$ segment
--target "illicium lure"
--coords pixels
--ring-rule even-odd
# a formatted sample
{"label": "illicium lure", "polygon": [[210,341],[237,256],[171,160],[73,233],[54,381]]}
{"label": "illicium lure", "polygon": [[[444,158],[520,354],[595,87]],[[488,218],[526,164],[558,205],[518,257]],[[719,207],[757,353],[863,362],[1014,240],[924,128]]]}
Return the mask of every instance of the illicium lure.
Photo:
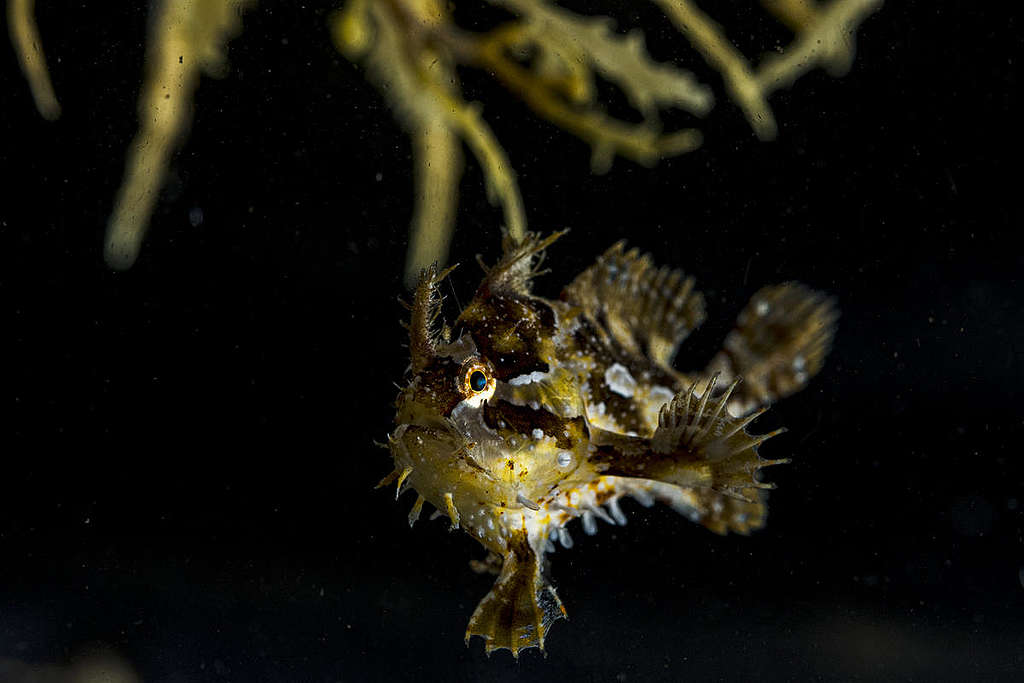
{"label": "illicium lure", "polygon": [[561,233],[542,238],[532,234],[518,242],[506,236],[504,257],[487,271],[475,295],[450,328],[441,321],[438,286],[449,271],[425,270],[414,293],[409,324],[412,379],[397,398],[396,426],[388,441],[396,468],[381,484],[397,482],[398,494],[411,487],[419,494],[408,519],[413,524],[427,501],[491,552],[486,563],[499,577],[472,615],[465,637],[482,636],[487,652],[507,647],[516,657],[523,648],[543,647],[546,631],[566,611],[546,575],[546,554],[554,550],[554,541],[571,548],[568,525],[578,518],[586,534],[596,533],[598,520],[618,526],[627,523],[618,501],[628,495],[647,507],[659,500],[716,533],[745,533],[764,525],[765,509],[758,469],[789,460],[764,460],[758,454],[758,445],[776,434],[751,435],[745,429],[773,401],[801,389],[822,366],[834,332],[837,314],[831,300],[795,282],[760,289],[741,314],[723,349],[705,370],[684,374],[671,367],[677,347],[704,319],[703,298],[680,271],[654,267],[649,257],[616,244],[564,289],[558,301],[534,296],[530,289],[544,251]]}

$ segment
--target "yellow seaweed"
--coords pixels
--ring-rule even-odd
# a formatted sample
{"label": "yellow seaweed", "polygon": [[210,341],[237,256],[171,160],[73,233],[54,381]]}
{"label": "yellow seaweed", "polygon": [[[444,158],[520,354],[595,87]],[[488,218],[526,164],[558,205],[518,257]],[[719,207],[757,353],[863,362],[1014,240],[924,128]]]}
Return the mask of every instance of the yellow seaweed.
{"label": "yellow seaweed", "polygon": [[[489,199],[501,208],[507,233],[519,240],[527,233],[527,213],[509,157],[485,120],[482,105],[463,99],[456,70],[459,65],[483,69],[542,117],[590,145],[592,172],[605,172],[619,156],[647,166],[697,148],[703,141],[698,129],[663,130],[658,112],[675,107],[705,117],[715,104],[712,89],[687,70],[650,58],[639,28],[622,36],[608,17],[579,15],[548,0],[481,0],[509,11],[514,18],[486,32],[467,31],[456,24],[448,0],[348,0],[331,18],[330,30],[337,49],[352,61],[365,64],[413,142],[417,205],[412,217],[405,278],[410,285],[424,266],[446,260],[456,219],[464,144],[483,169]],[[146,72],[139,104],[139,129],[127,155],[125,174],[108,226],[104,255],[113,268],[129,268],[137,257],[170,161],[190,125],[194,94],[201,74],[217,76],[225,72],[225,43],[239,31],[241,12],[254,0],[165,0],[157,2],[147,49]],[[755,63],[728,41],[726,30],[691,0],[651,0],[711,67],[721,74],[728,98],[742,110],[758,139],[774,139],[778,129],[767,98],[818,66],[834,76],[846,74],[854,57],[854,32],[863,20],[879,8],[882,0],[759,0],[764,9],[795,34],[791,44]],[[61,111],[50,81],[33,14],[35,0],[7,0],[11,40],[42,116],[55,119]],[[618,86],[641,116],[640,123],[612,117],[599,100],[595,83],[598,76]]]}
{"label": "yellow seaweed", "polygon": [[35,0],[8,0],[7,17],[9,33],[22,70],[29,84],[38,111],[46,120],[55,120],[59,118],[61,109],[55,94],[46,65],[46,61],[34,16],[34,8]]}
{"label": "yellow seaweed", "polygon": [[104,254],[108,264],[115,269],[129,268],[136,260],[168,167],[170,158],[191,123],[193,98],[201,73],[220,75],[225,71],[224,42],[238,31],[241,12],[248,0],[177,0],[160,3],[151,32],[146,61],[146,75],[138,107],[139,129],[128,153],[125,176],[117,196],[114,209],[108,223]]}

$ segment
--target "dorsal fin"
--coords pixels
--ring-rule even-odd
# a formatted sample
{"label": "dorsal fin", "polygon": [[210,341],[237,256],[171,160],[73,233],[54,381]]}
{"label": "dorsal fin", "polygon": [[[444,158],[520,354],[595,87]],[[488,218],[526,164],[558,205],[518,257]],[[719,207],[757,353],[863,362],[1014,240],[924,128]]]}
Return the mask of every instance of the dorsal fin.
{"label": "dorsal fin", "polygon": [[619,241],[598,258],[597,262],[578,276],[562,293],[563,299],[584,309],[624,348],[669,369],[678,346],[705,319],[703,296],[694,290],[694,279],[683,275],[682,271],[655,267],[650,256],[635,249],[625,251],[625,241]]}
{"label": "dorsal fin", "polygon": [[543,237],[536,233],[528,232],[522,240],[517,240],[506,231],[503,236],[503,256],[494,266],[489,268],[483,265],[486,275],[479,288],[478,295],[497,293],[530,294],[532,279],[543,272],[540,269],[544,250],[568,231],[562,230]]}
{"label": "dorsal fin", "polygon": [[451,266],[439,273],[436,263],[421,271],[419,283],[414,291],[412,304],[408,306],[411,312],[408,328],[410,336],[410,344],[411,366],[414,373],[418,373],[427,366],[436,353],[438,343],[444,339],[444,325],[437,325],[441,315],[441,298],[438,293],[438,286],[457,265]]}

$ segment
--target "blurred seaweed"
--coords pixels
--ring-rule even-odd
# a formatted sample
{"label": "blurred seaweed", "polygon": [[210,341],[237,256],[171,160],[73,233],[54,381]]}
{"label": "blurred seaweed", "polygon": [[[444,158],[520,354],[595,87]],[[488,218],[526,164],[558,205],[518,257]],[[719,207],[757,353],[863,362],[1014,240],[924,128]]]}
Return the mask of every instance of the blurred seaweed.
{"label": "blurred seaweed", "polygon": [[[696,128],[664,130],[659,113],[676,108],[701,118],[708,115],[715,103],[714,90],[686,69],[651,57],[640,28],[620,33],[612,17],[581,15],[548,0],[474,0],[474,8],[498,8],[508,17],[490,30],[469,30],[459,25],[449,0],[348,0],[329,20],[335,46],[352,61],[363,64],[411,138],[416,182],[416,207],[411,226],[406,268],[407,283],[428,263],[445,261],[456,219],[459,182],[464,168],[463,147],[467,148],[483,169],[490,201],[500,207],[507,232],[517,240],[526,234],[527,214],[515,175],[505,150],[482,115],[482,106],[463,97],[457,67],[476,68],[491,76],[539,116],[590,145],[592,172],[605,173],[619,156],[646,166],[697,149],[703,138]],[[136,260],[171,158],[190,126],[194,94],[201,75],[222,76],[227,72],[226,45],[241,29],[241,14],[254,0],[161,0],[153,3],[144,80],[138,106],[139,128],[128,153],[125,173],[107,228],[104,257],[113,268],[129,268]],[[753,62],[726,36],[726,30],[692,0],[651,0],[705,63],[720,75],[727,98],[741,109],[758,139],[771,140],[778,130],[768,99],[773,92],[787,87],[809,70],[821,68],[836,78],[846,73],[853,62],[857,27],[882,4],[880,0],[759,0],[760,7],[792,33],[791,43]],[[51,121],[61,115],[34,18],[34,0],[7,0],[10,37],[40,114]],[[639,115],[639,122],[615,117],[599,96],[598,79],[617,87]]]}

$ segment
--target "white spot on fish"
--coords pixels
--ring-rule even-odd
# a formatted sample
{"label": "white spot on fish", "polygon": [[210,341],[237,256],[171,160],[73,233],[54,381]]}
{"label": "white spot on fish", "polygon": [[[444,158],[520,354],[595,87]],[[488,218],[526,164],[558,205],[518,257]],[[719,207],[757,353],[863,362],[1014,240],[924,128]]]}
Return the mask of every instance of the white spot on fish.
{"label": "white spot on fish", "polygon": [[560,467],[568,467],[572,462],[572,456],[570,452],[562,450],[557,455],[557,461]]}
{"label": "white spot on fish", "polygon": [[521,375],[510,379],[508,382],[510,385],[517,386],[526,385],[532,383],[540,382],[548,377],[548,373],[537,371],[535,371],[530,373]]}
{"label": "white spot on fish", "polygon": [[532,432],[532,437],[537,440],[543,439],[544,435],[543,430],[539,428],[535,428]]}
{"label": "white spot on fish", "polygon": [[769,304],[764,301],[760,301],[755,305],[755,310],[758,316],[765,316],[769,312],[770,308]]}
{"label": "white spot on fish", "polygon": [[618,363],[614,363],[606,370],[604,379],[611,391],[624,397],[628,398],[632,398],[636,390],[637,384],[627,368]]}
{"label": "white spot on fish", "polygon": [[659,407],[671,401],[674,397],[674,393],[669,389],[659,385],[652,388],[649,395],[652,403]]}

